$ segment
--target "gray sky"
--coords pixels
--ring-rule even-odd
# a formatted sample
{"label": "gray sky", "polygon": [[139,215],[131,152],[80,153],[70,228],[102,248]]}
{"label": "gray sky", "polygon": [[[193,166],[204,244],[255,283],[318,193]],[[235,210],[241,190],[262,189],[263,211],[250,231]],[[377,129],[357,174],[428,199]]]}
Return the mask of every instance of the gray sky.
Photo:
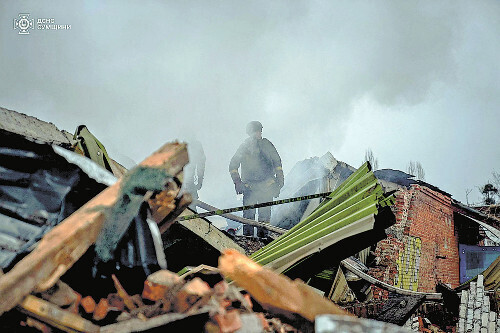
{"label": "gray sky", "polygon": [[[405,169],[410,160],[419,160],[426,171],[426,180],[465,202],[465,189],[473,189],[468,201],[479,201],[477,186],[491,179],[492,170],[500,171],[500,151],[498,139],[500,120],[500,1],[131,1],[1,1],[0,9],[0,105],[56,124],[59,128],[73,132],[79,124],[86,124],[118,161],[127,164],[125,156],[139,162],[165,142],[185,138],[192,132],[203,143],[207,157],[207,172],[200,198],[214,205],[229,206],[235,203],[234,189],[228,171],[229,160],[245,136],[246,122],[259,119],[264,125],[263,135],[272,141],[282,157],[285,176],[297,161],[330,152],[338,159],[357,167],[362,164],[365,150],[370,147],[379,161],[379,168]],[[20,13],[29,13],[36,25],[29,35],[19,35],[12,25]],[[71,24],[71,30],[37,30],[36,18],[54,18],[56,24]]]}

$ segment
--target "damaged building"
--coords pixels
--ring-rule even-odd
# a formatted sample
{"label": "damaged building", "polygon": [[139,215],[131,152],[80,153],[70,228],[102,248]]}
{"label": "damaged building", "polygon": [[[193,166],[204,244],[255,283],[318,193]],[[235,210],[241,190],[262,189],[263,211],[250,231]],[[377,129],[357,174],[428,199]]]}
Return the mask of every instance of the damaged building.
{"label": "damaged building", "polygon": [[[195,213],[187,207],[193,202],[190,194],[181,192],[183,167],[188,161],[186,144],[168,143],[132,170],[127,170],[109,156],[103,144],[84,126],[79,126],[73,134],[58,130],[54,125],[23,114],[0,108],[0,268],[0,326],[11,331],[35,329],[45,332],[56,331],[126,332],[156,330],[222,332],[334,332],[343,327],[348,331],[427,332],[500,332],[499,310],[500,298],[500,219],[486,208],[474,209],[453,199],[449,193],[400,171],[387,169],[372,171],[368,162],[358,169],[335,159],[331,153],[300,162],[290,171],[280,198],[288,198],[323,192],[329,193],[326,197],[274,206],[271,230],[274,240],[266,245],[221,231],[204,218],[181,219]],[[252,223],[230,213],[225,216],[238,222]],[[211,205],[197,202],[204,210],[216,210]]]}
{"label": "damaged building", "polygon": [[[498,300],[498,263],[500,239],[500,220],[491,212],[494,208],[473,209],[453,199],[450,194],[401,171],[382,168],[373,172],[386,192],[394,192],[395,203],[392,207],[395,222],[385,229],[384,237],[355,255],[354,260],[341,262],[333,256],[326,256],[332,263],[333,270],[326,270],[321,273],[312,271],[301,278],[315,280],[325,294],[333,300],[344,304],[357,315],[396,323],[401,325],[417,314],[423,317],[429,317],[444,330],[451,330],[458,323],[458,300],[454,301],[452,312],[443,305],[441,292],[445,289],[455,289],[455,293],[459,293],[486,271],[489,277],[485,293],[489,300],[488,319],[475,328],[470,320],[468,326],[459,327],[459,331],[489,327],[494,321],[497,326]],[[330,152],[319,158],[312,158],[298,163],[289,174],[300,180],[288,188],[288,196],[299,195],[311,190],[315,192],[332,191],[357,169],[335,159]],[[278,207],[273,223],[289,228],[310,214],[320,203],[316,202],[294,203],[294,209],[286,211],[284,207]],[[386,316],[388,300],[407,294],[406,290],[414,292],[413,296],[420,298],[405,314]],[[311,171],[309,178],[303,178],[298,171]],[[322,281],[318,277],[330,280],[331,286]],[[366,279],[360,283],[360,276],[363,272]]]}

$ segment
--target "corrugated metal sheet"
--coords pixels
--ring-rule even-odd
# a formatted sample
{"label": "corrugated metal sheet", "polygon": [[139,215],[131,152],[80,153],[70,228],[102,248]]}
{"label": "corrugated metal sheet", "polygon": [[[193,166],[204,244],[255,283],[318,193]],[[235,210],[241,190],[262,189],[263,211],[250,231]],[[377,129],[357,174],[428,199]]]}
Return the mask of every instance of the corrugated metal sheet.
{"label": "corrugated metal sheet", "polygon": [[500,287],[500,257],[497,257],[495,261],[483,272],[484,280],[484,286],[485,290],[498,290]]}
{"label": "corrugated metal sheet", "polygon": [[328,295],[329,299],[336,303],[346,303],[351,302],[355,300],[355,295],[349,287],[346,279],[342,269],[338,268],[330,291]]}
{"label": "corrugated metal sheet", "polygon": [[255,261],[281,273],[299,261],[345,238],[373,229],[376,215],[380,207],[384,207],[394,203],[394,197],[385,195],[382,188],[371,170],[370,163],[366,163],[343,183],[308,217],[295,226],[286,233],[251,256]]}

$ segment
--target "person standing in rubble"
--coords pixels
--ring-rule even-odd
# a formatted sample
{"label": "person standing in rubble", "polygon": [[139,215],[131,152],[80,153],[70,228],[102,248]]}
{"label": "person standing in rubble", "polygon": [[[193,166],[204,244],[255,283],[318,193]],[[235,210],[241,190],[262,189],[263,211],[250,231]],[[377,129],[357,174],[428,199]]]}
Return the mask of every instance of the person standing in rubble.
{"label": "person standing in rubble", "polygon": [[[250,205],[260,203],[268,202],[279,196],[280,191],[284,184],[284,176],[282,168],[281,159],[274,145],[267,139],[262,137],[262,124],[258,121],[251,121],[246,128],[246,132],[249,137],[241,144],[229,163],[229,169],[235,188],[236,194],[243,194],[243,205]],[[271,216],[271,207],[258,208],[258,221],[269,223]],[[254,236],[254,227],[250,225],[243,225],[243,234],[247,236]],[[243,218],[255,220],[256,209],[243,211]],[[267,237],[267,229],[259,227],[257,227],[257,237]],[[241,166],[241,178],[238,170]]]}
{"label": "person standing in rubble", "polygon": [[188,145],[187,147],[188,151],[189,163],[185,166],[184,171],[184,177],[182,187],[182,192],[186,192],[190,193],[193,199],[193,203],[189,207],[195,211],[197,211],[195,202],[199,197],[198,192],[202,187],[204,178],[206,158],[202,144],[195,137],[191,137],[186,140]]}

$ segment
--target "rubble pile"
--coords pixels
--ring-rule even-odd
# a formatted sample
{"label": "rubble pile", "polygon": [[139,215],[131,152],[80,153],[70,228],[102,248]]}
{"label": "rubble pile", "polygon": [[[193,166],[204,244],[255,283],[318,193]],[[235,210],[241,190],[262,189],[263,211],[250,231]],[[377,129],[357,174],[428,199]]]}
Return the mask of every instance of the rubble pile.
{"label": "rubble pile", "polygon": [[[39,201],[38,206],[22,205],[16,210],[3,210],[2,221],[4,237],[18,236],[16,227],[34,223],[40,224],[44,228],[27,241],[27,246],[9,248],[9,259],[3,266],[5,273],[0,274],[0,326],[8,331],[37,330],[44,332],[60,331],[73,332],[118,332],[149,331],[167,328],[173,331],[214,332],[288,332],[311,331],[315,314],[299,312],[306,299],[309,304],[328,302],[335,313],[342,310],[302,284],[296,285],[290,281],[273,287],[297,289],[290,309],[286,303],[271,297],[260,301],[262,285],[252,292],[255,272],[265,272],[265,282],[271,285],[265,290],[274,294],[283,294],[283,289],[273,291],[270,281],[282,281],[287,279],[269,270],[252,269],[248,272],[248,261],[258,266],[238,251],[244,251],[236,244],[224,239],[211,226],[208,233],[198,229],[190,229],[192,223],[176,223],[176,218],[184,212],[191,201],[189,194],[179,194],[183,167],[188,162],[186,145],[177,143],[166,144],[136,167],[117,179],[94,167],[93,162],[60,147],[28,140],[24,136],[1,133],[12,137],[6,143],[25,147],[25,151],[36,152],[40,155],[20,152],[12,158],[10,167],[26,156],[38,157],[30,165],[33,173],[43,176],[34,178],[27,174],[26,182],[29,193],[32,186],[42,192],[48,193],[49,185],[62,182],[58,177],[68,176],[77,185],[65,187],[66,192],[49,200]],[[173,248],[181,239],[167,237],[174,225],[193,231],[187,236],[198,240],[200,249],[205,237],[205,246],[212,246],[212,253],[233,246],[234,252],[221,257],[221,274],[216,268],[204,265],[180,275],[176,262],[165,258],[167,245]],[[9,179],[8,186],[26,186]],[[236,265],[222,258],[238,258]],[[6,207],[20,201],[4,201]],[[44,182],[31,185],[30,180],[37,181],[41,178]],[[82,192],[82,188],[94,188],[93,192]],[[7,175],[18,175],[15,168]],[[167,260],[173,272],[166,270]],[[34,214],[28,210],[40,207]],[[194,221],[199,229],[202,221]]]}
{"label": "rubble pile", "polygon": [[[397,220],[393,206],[397,198],[396,189],[386,186],[376,177],[368,162],[350,175],[299,223],[289,230],[265,225],[271,231],[266,239],[231,235],[220,230],[188,208],[194,199],[181,188],[188,157],[186,144],[176,142],[166,144],[129,172],[108,156],[103,145],[82,125],[73,136],[34,118],[0,108],[0,133],[0,329],[7,332],[137,332],[146,331],[197,332],[371,332],[404,332],[408,329],[425,332],[458,331],[499,332],[500,258],[495,259],[483,273],[453,289],[447,284],[439,282],[432,293],[388,283],[370,274],[369,266],[378,263],[373,245],[387,237],[386,233]],[[218,210],[198,200],[199,208]],[[257,223],[238,217],[231,217],[242,223]],[[494,229],[492,240],[500,240]],[[422,246],[416,254],[425,253]]]}
{"label": "rubble pile", "polygon": [[[244,255],[234,250],[227,250],[220,258],[219,268],[201,265],[180,276],[167,270],[160,270],[148,276],[144,282],[141,294],[130,295],[116,276],[112,275],[114,290],[105,297],[99,299],[78,293],[70,286],[60,280],[46,291],[39,293],[35,292],[25,297],[17,308],[28,317],[20,321],[21,326],[36,328],[43,332],[61,331],[72,332],[125,332],[148,331],[159,327],[175,331],[212,332],[307,332],[312,331],[315,317],[320,314],[348,314],[344,310],[324,298],[300,281],[293,281],[260,266]],[[10,323],[11,328],[16,323]]]}
{"label": "rubble pile", "polygon": [[298,332],[295,328],[268,314],[254,310],[255,302],[248,293],[242,292],[235,286],[228,283],[216,269],[205,266],[203,270],[195,269],[182,277],[167,270],[160,270],[150,275],[144,282],[142,294],[129,295],[114,274],[115,291],[98,300],[90,296],[82,296],[66,284],[60,281],[46,292],[29,296],[21,304],[22,312],[28,315],[28,319],[22,321],[22,325],[35,328],[43,332],[51,332],[54,328],[66,331],[105,332],[122,332],[145,331],[157,327],[195,331],[216,332],[235,332],[240,330],[250,332]]}
{"label": "rubble pile", "polygon": [[242,236],[233,236],[234,239],[236,243],[242,247],[247,255],[251,255],[252,254],[267,244],[261,240],[263,239],[261,239],[252,237]]}

